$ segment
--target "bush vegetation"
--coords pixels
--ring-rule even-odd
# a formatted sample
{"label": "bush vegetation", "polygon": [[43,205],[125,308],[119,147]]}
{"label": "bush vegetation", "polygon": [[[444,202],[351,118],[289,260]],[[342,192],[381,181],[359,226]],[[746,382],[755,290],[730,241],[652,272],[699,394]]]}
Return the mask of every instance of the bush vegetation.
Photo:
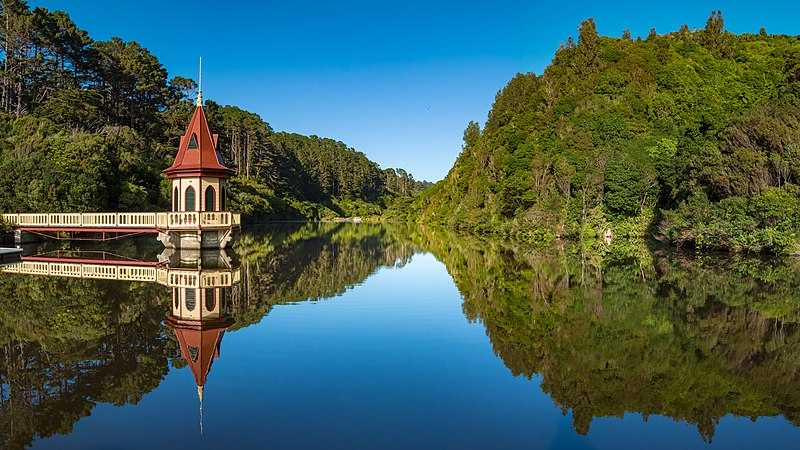
{"label": "bush vegetation", "polygon": [[713,12],[704,29],[692,30],[685,26],[678,31],[633,39],[628,32],[617,38],[598,35],[593,19],[580,24],[578,41],[568,39],[542,74],[518,74],[499,92],[483,129],[474,121],[465,129],[463,150],[446,178],[394,215],[480,234],[501,234],[539,241],[567,238],[596,241],[610,233],[615,237],[638,229],[638,238],[653,235],[678,245],[712,249],[784,253],[798,252],[797,202],[800,179],[800,38],[765,33],[735,35],[725,30],[721,13]]}
{"label": "bush vegetation", "polygon": [[[8,0],[0,10],[0,88],[0,212],[42,212],[147,211],[168,209],[170,201],[161,171],[169,165],[194,108],[195,83],[189,79],[169,76],[157,58],[138,44],[117,38],[98,42],[74,24],[66,12],[29,7],[24,0]],[[235,170],[237,179],[231,183],[230,204],[253,219],[309,218],[379,212],[394,197],[411,195],[426,186],[401,169],[381,169],[363,154],[335,140],[276,132],[258,115],[233,106],[223,106],[208,100],[204,106],[213,132],[220,134],[220,149],[226,164]]]}

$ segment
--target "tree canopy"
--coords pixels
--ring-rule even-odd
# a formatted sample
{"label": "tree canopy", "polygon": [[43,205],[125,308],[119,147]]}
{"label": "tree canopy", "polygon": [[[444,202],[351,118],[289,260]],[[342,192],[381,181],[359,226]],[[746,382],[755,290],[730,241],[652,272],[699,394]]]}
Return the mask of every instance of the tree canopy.
{"label": "tree canopy", "polygon": [[514,236],[541,241],[562,237],[595,240],[608,229],[616,234],[654,235],[678,245],[738,251],[787,253],[800,252],[797,186],[800,182],[800,40],[795,36],[759,34],[733,34],[725,30],[722,14],[714,10],[704,29],[680,31],[633,39],[628,31],[620,38],[599,36],[591,18],[579,26],[577,44],[571,38],[560,48],[543,74],[517,74],[497,95],[483,130],[474,122],[466,128],[463,150],[446,178],[414,202],[412,215],[421,222],[445,224],[457,229]]}
{"label": "tree canopy", "polygon": [[[8,0],[0,8],[0,145],[0,212],[150,211],[169,208],[169,192],[161,172],[170,164],[194,106],[195,82],[182,77],[170,77],[156,56],[137,43],[117,38],[96,42],[64,12],[30,7],[22,0]],[[205,105],[212,130],[220,135],[220,149],[226,162],[238,175],[231,184],[230,205],[252,218],[315,218],[326,215],[378,214],[394,197],[409,196],[425,187],[404,171],[382,170],[365,156],[342,143],[330,139],[275,132],[259,115],[234,106],[223,106],[208,100]]]}

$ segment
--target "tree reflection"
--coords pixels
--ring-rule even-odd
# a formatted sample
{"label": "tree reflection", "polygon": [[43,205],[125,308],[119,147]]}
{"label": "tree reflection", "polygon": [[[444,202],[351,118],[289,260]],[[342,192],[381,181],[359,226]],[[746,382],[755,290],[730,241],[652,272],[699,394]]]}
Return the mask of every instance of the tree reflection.
{"label": "tree reflection", "polygon": [[168,370],[167,355],[172,354],[171,343],[161,332],[163,292],[157,286],[132,283],[0,275],[0,349],[2,360],[0,364],[0,378],[2,389],[0,397],[0,448],[23,448],[35,438],[70,432],[75,422],[90,413],[96,403],[103,402],[119,405],[137,403],[145,394],[156,387]]}
{"label": "tree reflection", "polygon": [[260,321],[274,305],[309,300],[329,299],[362,282],[380,267],[405,265],[417,250],[431,251],[445,264],[463,297],[464,315],[483,324],[495,352],[515,376],[541,375],[542,388],[566,412],[571,412],[576,432],[588,434],[593,418],[636,413],[662,415],[694,424],[704,438],[710,440],[721,418],[729,414],[748,417],[781,415],[800,425],[800,332],[800,262],[713,257],[695,258],[638,249],[627,254],[586,255],[569,248],[541,250],[495,241],[483,241],[424,228],[408,231],[381,226],[334,224],[295,224],[243,236],[231,257],[176,254],[162,258],[170,269],[164,281],[180,271],[189,274],[212,265],[236,266],[236,274],[224,288],[211,292],[206,284],[167,288],[160,284],[0,274],[0,358],[0,448],[23,448],[36,438],[70,432],[79,419],[89,414],[96,403],[135,404],[158,385],[170,368],[190,366],[199,388],[214,375],[210,365],[227,363],[218,353],[224,330],[232,331]]}
{"label": "tree reflection", "polygon": [[409,242],[403,234],[378,225],[357,225],[338,223],[308,223],[290,228],[281,227],[276,230],[264,230],[263,234],[245,236],[237,242],[235,249],[240,256],[242,265],[242,282],[234,290],[231,298],[233,315],[237,319],[234,328],[246,326],[259,321],[274,305],[309,300],[319,300],[338,296],[348,289],[359,284],[381,266],[401,266],[407,263],[416,251],[416,247]]}
{"label": "tree reflection", "polygon": [[[135,404],[158,386],[171,367],[191,367],[200,396],[213,360],[217,358],[223,330],[240,328],[260,321],[273,305],[335,296],[364,280],[379,267],[405,264],[414,252],[414,247],[381,227],[338,224],[307,224],[276,228],[245,236],[238,242],[235,257],[166,253],[159,256],[169,268],[168,275],[220,269],[213,265],[236,265],[243,281],[238,285],[215,290],[180,287],[170,288],[154,283],[62,278],[32,275],[0,274],[0,399],[0,448],[24,448],[37,438],[70,433],[78,420],[90,414],[96,403]],[[126,243],[113,247],[114,254],[152,255],[152,246]],[[60,256],[83,250],[84,246],[57,250]],[[193,311],[184,310],[187,296],[195,298]],[[44,248],[52,257],[52,244]]]}
{"label": "tree reflection", "polygon": [[618,260],[598,266],[587,266],[586,259],[565,249],[546,252],[454,236],[441,231],[423,230],[414,240],[444,261],[463,295],[465,316],[483,323],[495,351],[514,375],[541,375],[543,388],[565,412],[572,411],[575,431],[587,435],[593,417],[621,416],[627,412],[663,415],[694,424],[705,439],[710,440],[721,417],[730,414],[754,418],[781,414],[797,426],[800,395],[795,387],[800,380],[800,336],[797,325],[800,312],[800,264],[797,260],[771,261],[722,257],[695,259],[655,253],[649,268],[636,261]]}

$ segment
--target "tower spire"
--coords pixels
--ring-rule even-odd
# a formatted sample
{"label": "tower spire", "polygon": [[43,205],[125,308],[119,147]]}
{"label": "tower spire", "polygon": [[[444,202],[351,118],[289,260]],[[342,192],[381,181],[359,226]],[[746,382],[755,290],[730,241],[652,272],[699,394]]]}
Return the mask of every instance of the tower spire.
{"label": "tower spire", "polygon": [[196,102],[196,106],[202,106],[202,57],[200,57],[199,60],[199,68],[198,89],[198,93]]}
{"label": "tower spire", "polygon": [[201,437],[203,434],[203,386],[199,385],[197,388],[198,395],[199,399],[199,421],[200,431]]}

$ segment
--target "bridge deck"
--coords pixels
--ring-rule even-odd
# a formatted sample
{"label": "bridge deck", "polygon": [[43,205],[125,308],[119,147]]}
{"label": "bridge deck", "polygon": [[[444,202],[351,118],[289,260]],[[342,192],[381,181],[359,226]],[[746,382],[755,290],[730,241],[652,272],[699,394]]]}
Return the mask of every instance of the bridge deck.
{"label": "bridge deck", "polygon": [[225,229],[239,227],[241,223],[240,215],[228,212],[169,212],[165,213],[47,213],[3,214],[2,219],[16,230],[34,232],[83,232],[100,233],[104,232],[115,233],[155,233],[160,231],[181,230]]}

